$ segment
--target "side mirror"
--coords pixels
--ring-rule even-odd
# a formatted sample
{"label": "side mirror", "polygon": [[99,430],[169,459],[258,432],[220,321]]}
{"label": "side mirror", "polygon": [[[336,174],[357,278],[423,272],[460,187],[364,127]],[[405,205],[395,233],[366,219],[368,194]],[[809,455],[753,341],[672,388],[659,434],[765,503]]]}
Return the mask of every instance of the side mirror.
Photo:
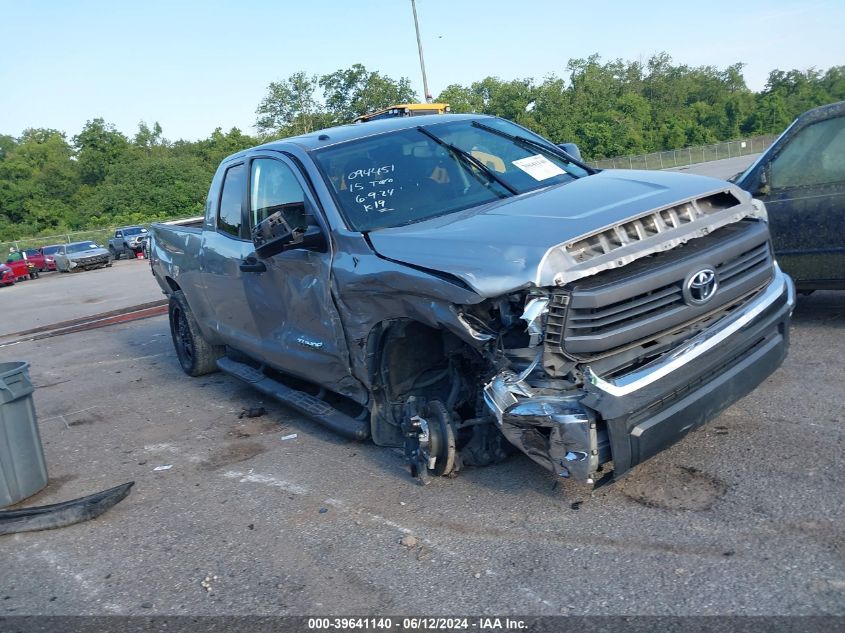
{"label": "side mirror", "polygon": [[262,259],[267,259],[284,251],[296,248],[303,248],[315,250],[324,250],[326,246],[326,241],[319,227],[312,225],[304,227],[291,227],[282,211],[276,211],[256,226],[252,232],[252,239],[257,256]]}
{"label": "side mirror", "polygon": [[576,143],[563,143],[557,146],[579,162],[583,161],[582,160],[581,153]]}

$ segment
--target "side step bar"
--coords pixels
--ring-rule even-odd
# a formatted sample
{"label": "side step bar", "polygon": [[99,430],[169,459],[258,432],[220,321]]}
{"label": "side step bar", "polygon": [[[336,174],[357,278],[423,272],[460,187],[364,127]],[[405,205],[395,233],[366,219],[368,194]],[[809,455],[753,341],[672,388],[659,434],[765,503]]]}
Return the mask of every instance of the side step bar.
{"label": "side step bar", "polygon": [[246,364],[235,361],[229,358],[220,358],[217,362],[218,367],[223,371],[249,384],[256,389],[289,406],[339,434],[354,440],[363,441],[370,437],[369,421],[355,419],[339,411],[327,403],[307,393],[293,389],[267,376],[262,372]]}

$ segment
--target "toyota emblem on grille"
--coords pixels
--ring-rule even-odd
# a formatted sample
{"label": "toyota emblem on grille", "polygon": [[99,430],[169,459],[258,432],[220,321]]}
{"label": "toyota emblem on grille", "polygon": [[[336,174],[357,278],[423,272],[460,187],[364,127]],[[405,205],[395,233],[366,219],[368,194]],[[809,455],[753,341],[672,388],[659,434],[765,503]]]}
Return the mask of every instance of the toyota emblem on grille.
{"label": "toyota emblem on grille", "polygon": [[693,305],[700,305],[704,304],[710,300],[716,292],[718,285],[715,271],[710,268],[705,268],[689,275],[685,281],[683,289],[683,293],[686,303]]}

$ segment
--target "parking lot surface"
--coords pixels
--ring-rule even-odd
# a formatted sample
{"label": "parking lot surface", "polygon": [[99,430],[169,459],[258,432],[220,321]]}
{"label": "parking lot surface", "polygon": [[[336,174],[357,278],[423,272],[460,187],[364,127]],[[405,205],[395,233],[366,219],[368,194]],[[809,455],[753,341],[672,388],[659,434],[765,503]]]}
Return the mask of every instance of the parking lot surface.
{"label": "parking lot surface", "polygon": [[[137,482],[130,496],[97,520],[56,530],[0,537],[0,614],[470,614],[845,614],[845,474],[842,467],[845,396],[842,360],[845,294],[828,292],[800,298],[792,330],[792,348],[785,365],[755,392],[675,446],[634,470],[626,479],[594,492],[552,476],[523,456],[419,487],[408,476],[400,452],[344,440],[221,373],[193,379],[183,375],[172,349],[166,316],[0,348],[0,361],[29,361],[50,480],[48,488],[21,504],[29,507],[71,499],[129,481]],[[106,287],[132,288],[144,266],[128,261],[123,267],[59,278],[98,281],[66,296],[70,303]],[[243,410],[262,405],[267,413],[247,418]]]}
{"label": "parking lot surface", "polygon": [[164,299],[161,291],[151,273],[148,260],[122,260],[113,261],[113,267],[71,273],[43,272],[38,279],[21,281],[10,287],[0,288],[0,305],[7,309],[6,318],[0,319],[0,338],[6,335],[144,303]]}
{"label": "parking lot surface", "polygon": [[689,165],[672,169],[670,170],[725,179],[729,178],[742,172],[756,160],[761,154],[753,154]]}

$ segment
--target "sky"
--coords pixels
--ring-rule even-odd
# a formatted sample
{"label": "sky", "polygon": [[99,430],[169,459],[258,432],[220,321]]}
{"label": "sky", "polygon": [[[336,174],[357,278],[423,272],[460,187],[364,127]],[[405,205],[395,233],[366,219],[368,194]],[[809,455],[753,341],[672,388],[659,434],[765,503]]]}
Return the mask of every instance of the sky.
{"label": "sky", "polygon": [[[55,128],[74,136],[88,120],[101,117],[130,137],[141,121],[160,123],[168,140],[207,138],[216,127],[254,133],[255,111],[270,82],[282,80],[299,71],[320,75],[359,63],[393,78],[408,77],[421,97],[423,90],[410,0],[246,0],[227,2],[215,0],[73,0],[0,0],[0,134],[18,135],[28,127]],[[490,75],[508,79],[532,77],[539,81],[551,73],[566,78],[566,61],[598,53],[602,59],[646,60],[656,52],[668,52],[676,63],[723,68],[738,61],[746,64],[744,74],[750,89],[761,90],[771,69],[825,69],[845,62],[845,3],[835,0],[802,2],[774,0],[710,0],[706,2],[503,0],[416,0],[429,84],[433,96],[452,83],[467,85]]]}

